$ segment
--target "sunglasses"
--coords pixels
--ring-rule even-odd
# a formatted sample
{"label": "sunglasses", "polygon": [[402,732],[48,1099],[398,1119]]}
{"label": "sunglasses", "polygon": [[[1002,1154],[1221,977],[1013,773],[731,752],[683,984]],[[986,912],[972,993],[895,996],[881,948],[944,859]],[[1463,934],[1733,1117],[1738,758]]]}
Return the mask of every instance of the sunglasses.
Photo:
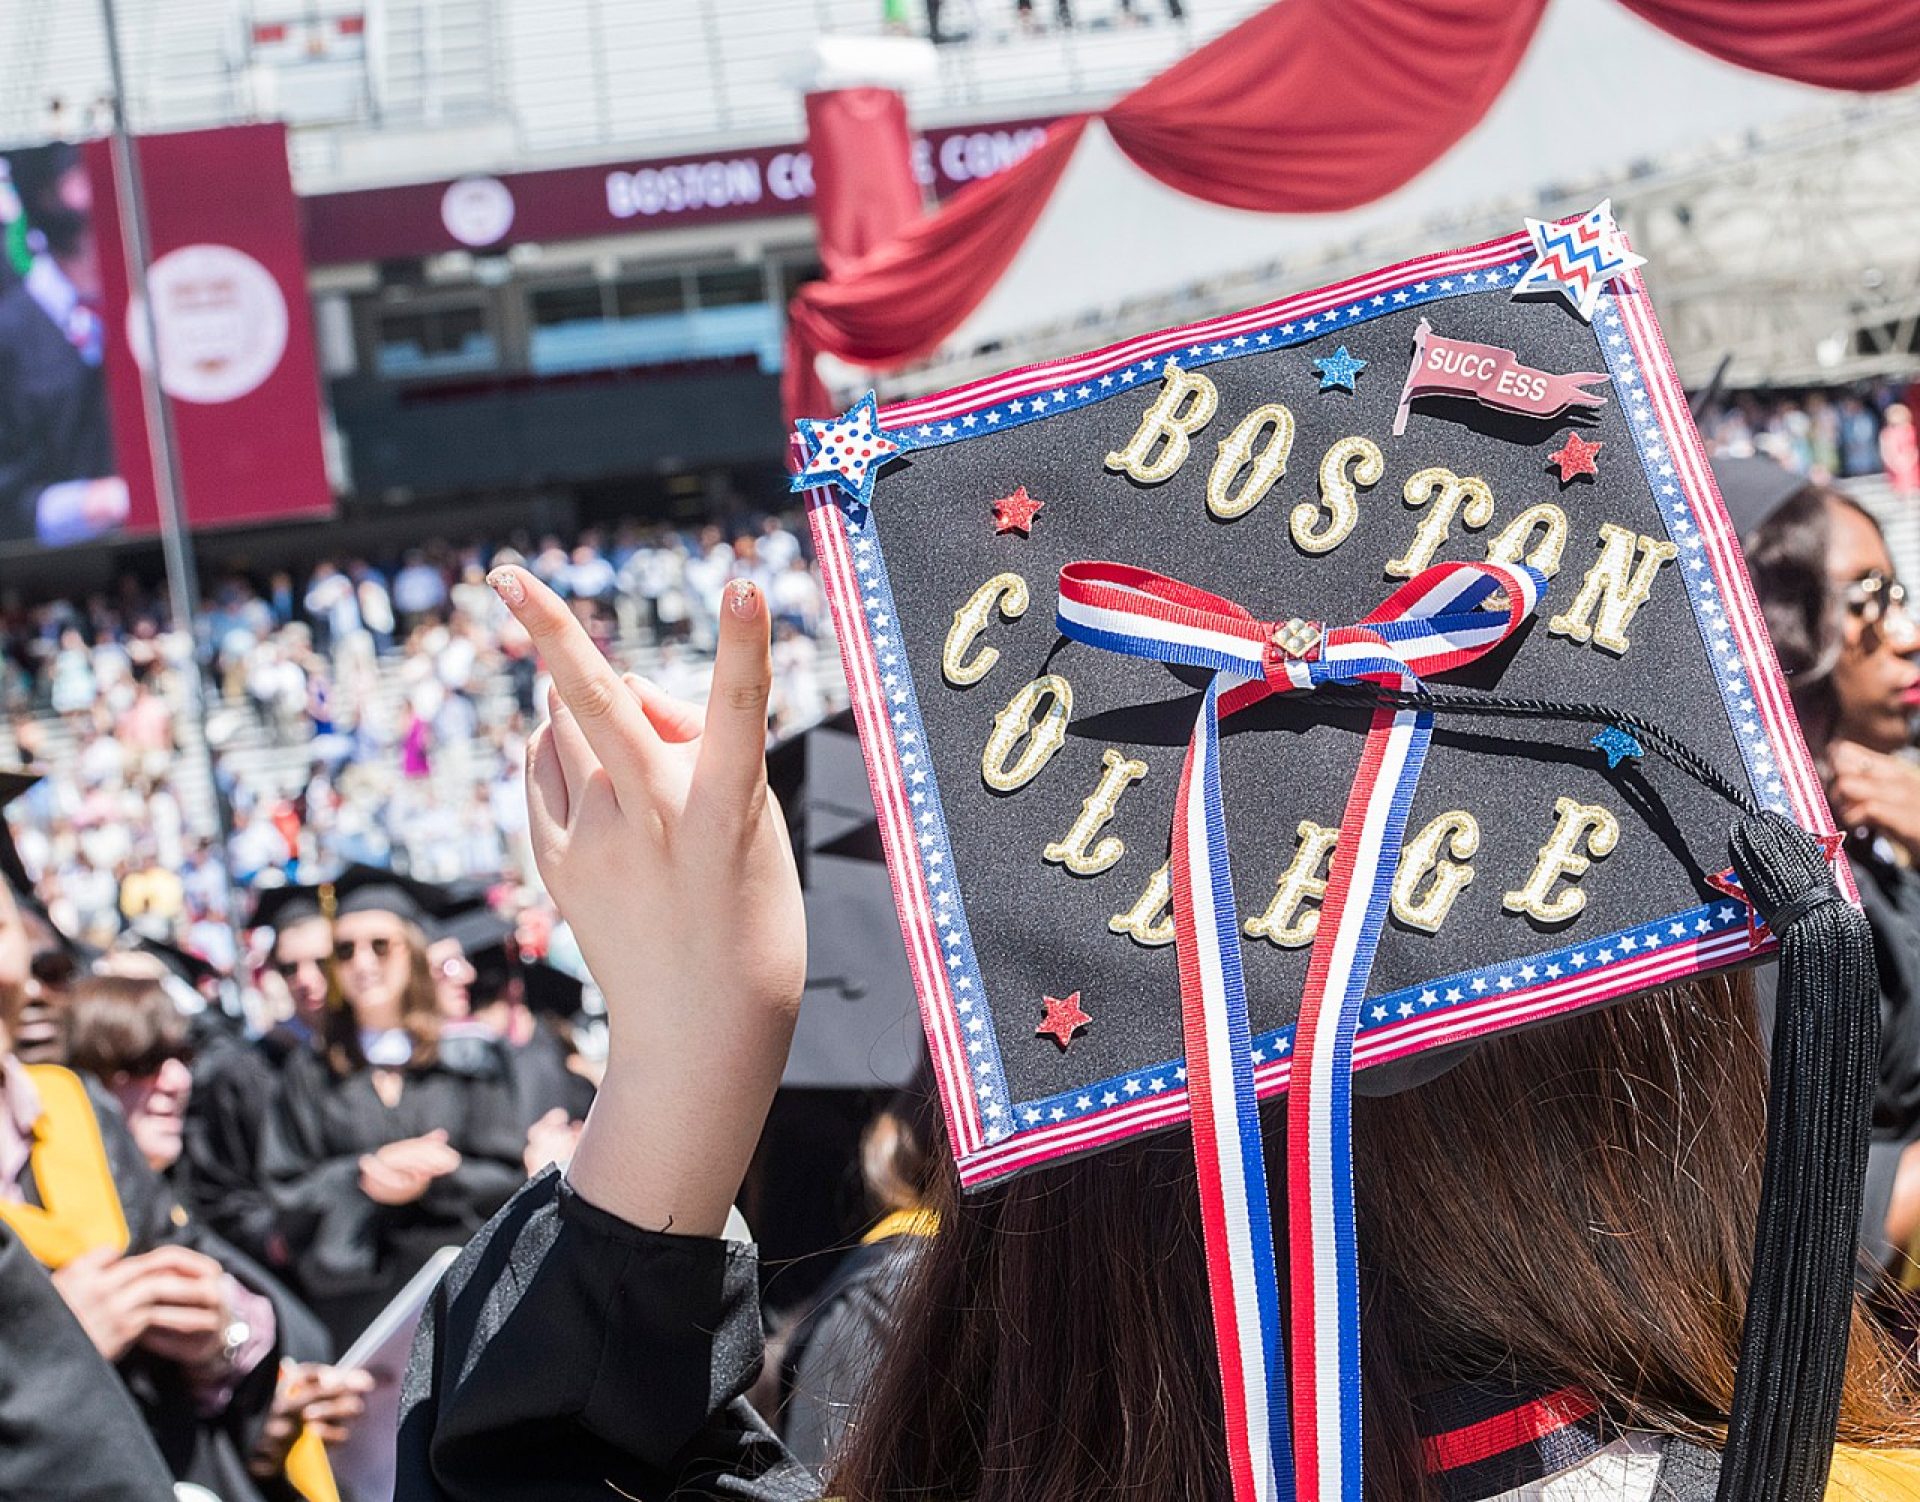
{"label": "sunglasses", "polygon": [[333,954],[336,963],[343,964],[351,962],[362,947],[369,949],[376,960],[386,960],[398,947],[399,941],[387,936],[378,936],[360,940],[343,940],[335,943]]}
{"label": "sunglasses", "polygon": [[183,1041],[176,1043],[159,1043],[128,1061],[121,1072],[129,1079],[142,1080],[157,1076],[166,1063],[174,1060],[191,1067],[197,1055],[197,1049],[191,1041]]}
{"label": "sunglasses", "polygon": [[319,968],[323,962],[312,958],[292,961],[272,961],[269,968],[290,984],[306,966],[312,966]]}
{"label": "sunglasses", "polygon": [[29,967],[32,978],[45,988],[62,989],[71,984],[79,973],[80,967],[72,955],[61,949],[51,949],[32,954]]}
{"label": "sunglasses", "polygon": [[1909,596],[1902,583],[1893,575],[1883,570],[1876,570],[1866,575],[1841,584],[1842,596],[1847,612],[1867,626],[1878,626],[1891,611],[1905,611]]}

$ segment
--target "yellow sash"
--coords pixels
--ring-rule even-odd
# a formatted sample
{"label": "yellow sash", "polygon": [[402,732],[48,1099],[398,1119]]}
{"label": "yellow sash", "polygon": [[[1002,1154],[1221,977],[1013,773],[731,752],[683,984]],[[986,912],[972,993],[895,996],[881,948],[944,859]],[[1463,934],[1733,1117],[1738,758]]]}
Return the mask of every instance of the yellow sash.
{"label": "yellow sash", "polygon": [[324,1444],[313,1430],[304,1428],[288,1453],[284,1466],[285,1478],[306,1502],[341,1502]]}
{"label": "yellow sash", "polygon": [[939,1225],[938,1213],[930,1209],[901,1209],[887,1215],[861,1238],[862,1245],[869,1245],[898,1236],[925,1237],[937,1234]]}
{"label": "yellow sash", "polygon": [[1843,1445],[1835,1448],[1826,1496],[1829,1502],[1920,1502],[1920,1451],[1909,1449],[1872,1450]]}
{"label": "yellow sash", "polygon": [[78,1075],[52,1064],[26,1067],[41,1100],[42,1112],[34,1125],[29,1170],[44,1207],[0,1200],[0,1215],[43,1266],[55,1271],[85,1252],[106,1246],[123,1253],[129,1245],[129,1232],[94,1108]]}

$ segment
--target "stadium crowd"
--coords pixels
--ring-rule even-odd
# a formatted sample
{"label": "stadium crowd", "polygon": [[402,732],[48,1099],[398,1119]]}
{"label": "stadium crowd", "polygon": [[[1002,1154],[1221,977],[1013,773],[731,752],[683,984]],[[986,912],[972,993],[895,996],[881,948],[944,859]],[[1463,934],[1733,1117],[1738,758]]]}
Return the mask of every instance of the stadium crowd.
{"label": "stadium crowd", "polygon": [[[704,698],[721,590],[731,578],[751,578],[765,589],[776,619],[776,683],[769,733],[779,739],[823,717],[841,692],[818,578],[792,520],[766,516],[731,534],[711,525],[692,533],[633,525],[496,544],[425,542],[384,566],[360,558],[320,559],[304,577],[226,575],[211,589],[194,631],[211,692],[207,726],[232,878],[242,889],[302,880],[352,861],[397,868],[428,880],[531,878],[521,780],[526,736],[540,717],[541,672],[528,643],[483,580],[493,563],[521,560],[565,597],[609,657],[683,698]],[[44,603],[10,617],[4,635],[4,697],[20,762],[50,769],[28,798],[33,816],[23,855],[62,930],[103,946],[123,927],[183,946],[229,969],[239,958],[214,806],[181,749],[185,640],[171,630],[164,597],[128,582],[116,596]]]}
{"label": "stadium crowd", "polygon": [[1915,395],[1910,386],[1882,381],[1859,390],[1786,393],[1741,392],[1715,403],[1700,419],[1701,432],[1713,451],[1739,457],[1762,455],[1798,474],[1825,481],[1885,475],[1893,490],[1906,496],[1920,491],[1920,433],[1914,425]]}

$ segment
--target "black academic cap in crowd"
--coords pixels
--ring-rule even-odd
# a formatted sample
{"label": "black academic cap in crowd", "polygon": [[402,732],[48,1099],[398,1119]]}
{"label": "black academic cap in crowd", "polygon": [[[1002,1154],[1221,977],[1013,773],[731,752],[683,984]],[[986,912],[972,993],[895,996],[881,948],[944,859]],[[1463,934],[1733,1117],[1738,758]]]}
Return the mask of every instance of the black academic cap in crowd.
{"label": "black academic cap in crowd", "polygon": [[[32,885],[15,841],[10,822],[0,813],[0,873],[18,894],[31,894]],[[0,771],[0,811],[4,809],[37,785],[44,774],[37,771]]]}
{"label": "black academic cap in crowd", "polygon": [[803,882],[808,934],[808,971],[802,1003],[782,1082],[787,1087],[864,1089],[904,1084],[921,1053],[912,983],[898,925],[892,919],[892,899],[873,802],[852,714],[845,710],[784,741],[769,752],[769,781],[784,809]]}
{"label": "black academic cap in crowd", "polygon": [[283,931],[303,922],[328,917],[327,907],[332,903],[331,889],[327,884],[287,885],[256,889],[251,926]]}
{"label": "black academic cap in crowd", "polygon": [[526,1005],[535,1013],[550,1015],[563,1019],[571,1018],[581,1011],[585,984],[581,979],[546,961],[527,961],[521,967]]}
{"label": "black academic cap in crowd", "polygon": [[516,931],[512,921],[483,903],[465,907],[435,921],[431,931],[435,940],[451,938],[458,942],[463,953],[470,959],[496,950],[503,950]]}
{"label": "black academic cap in crowd", "polygon": [[[1707,462],[1632,257],[1602,208],[1575,226],[1547,226],[883,410],[869,396],[833,421],[802,422],[794,444],[840,638],[915,986],[963,1183],[975,1186],[1189,1119],[1188,1081],[1249,1074],[1262,1096],[1287,1090],[1313,967],[1324,1097],[1359,1091],[1415,1086],[1468,1040],[1601,1006],[1775,950],[1765,913],[1799,921],[1833,892],[1836,838]],[[1814,1079],[1846,1142],[1837,1173],[1851,1172],[1850,1084]],[[1814,1217],[1830,1254],[1839,1214]]]}
{"label": "black academic cap in crowd", "polygon": [[119,942],[122,947],[133,952],[147,955],[160,964],[168,973],[197,991],[204,985],[222,980],[226,974],[205,958],[173,943],[146,935],[128,933]]}
{"label": "black academic cap in crowd", "polygon": [[1711,459],[1712,472],[1736,535],[1743,542],[1809,486],[1806,476],[1792,472],[1771,458],[1759,456],[1721,456]]}
{"label": "black academic cap in crowd", "polygon": [[[55,923],[50,911],[34,888],[17,846],[10,821],[0,811],[0,873],[14,893],[18,905],[29,918],[29,926],[39,925],[69,965],[85,969],[98,957],[99,951],[69,935]],[[37,771],[0,771],[0,810],[4,810],[38,783],[45,774]]]}

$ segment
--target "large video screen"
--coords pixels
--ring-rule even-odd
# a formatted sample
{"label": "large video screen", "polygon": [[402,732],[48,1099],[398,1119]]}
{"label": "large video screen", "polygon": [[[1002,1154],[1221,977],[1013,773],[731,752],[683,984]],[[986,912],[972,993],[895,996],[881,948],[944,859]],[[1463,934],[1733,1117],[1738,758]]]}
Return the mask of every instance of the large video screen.
{"label": "large video screen", "polygon": [[[152,255],[149,273],[163,385],[171,399],[185,514],[194,528],[327,513],[332,505],[322,454],[318,385],[297,217],[281,126],[252,126],[144,138],[140,143]],[[131,296],[109,145],[96,141],[0,149],[0,549],[52,547],[157,531],[158,505],[140,379],[151,359],[144,309]]]}

